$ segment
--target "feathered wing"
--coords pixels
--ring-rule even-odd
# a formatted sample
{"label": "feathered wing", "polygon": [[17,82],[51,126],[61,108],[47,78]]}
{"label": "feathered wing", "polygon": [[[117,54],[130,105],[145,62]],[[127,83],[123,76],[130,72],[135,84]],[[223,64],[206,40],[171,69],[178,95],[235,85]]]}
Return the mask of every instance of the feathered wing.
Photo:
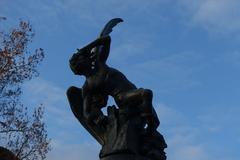
{"label": "feathered wing", "polygon": [[[115,18],[113,19],[112,19],[105,25],[103,29],[100,33],[100,36],[98,37],[103,37],[108,35],[112,32],[113,28],[114,27],[119,23],[124,21],[120,18]],[[101,46],[96,46],[98,47],[94,47],[91,52],[90,57],[94,57],[92,58],[96,57],[97,54],[101,52]],[[106,58],[105,59],[105,62],[107,58],[109,53],[104,53],[108,55],[105,55]]]}
{"label": "feathered wing", "polygon": [[124,21],[120,18],[113,18],[115,19],[111,19],[104,27],[100,34],[100,37],[109,35],[112,31],[113,27],[114,27],[119,23]]}

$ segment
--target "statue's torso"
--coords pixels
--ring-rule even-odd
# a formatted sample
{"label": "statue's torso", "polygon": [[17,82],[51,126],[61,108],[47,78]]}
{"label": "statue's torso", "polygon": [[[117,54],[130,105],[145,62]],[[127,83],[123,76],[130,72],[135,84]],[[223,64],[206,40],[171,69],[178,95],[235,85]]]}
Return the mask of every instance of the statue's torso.
{"label": "statue's torso", "polygon": [[107,67],[100,70],[94,75],[88,78],[83,87],[84,91],[85,91],[90,94],[95,94],[109,95],[113,97],[114,98],[116,98],[118,94],[126,92],[130,90],[132,90],[136,89],[136,86],[132,83],[119,71],[113,68]]}

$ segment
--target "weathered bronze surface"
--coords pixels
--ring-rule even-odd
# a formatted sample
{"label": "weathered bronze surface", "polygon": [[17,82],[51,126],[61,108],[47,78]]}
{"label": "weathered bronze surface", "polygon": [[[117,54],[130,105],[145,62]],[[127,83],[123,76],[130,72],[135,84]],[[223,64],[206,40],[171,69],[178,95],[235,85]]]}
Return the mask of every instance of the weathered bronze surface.
{"label": "weathered bronze surface", "polygon": [[[160,123],[152,103],[152,91],[148,89],[138,88],[124,76],[124,74],[117,70],[108,66],[106,62],[109,55],[111,39],[109,35],[115,25],[116,25],[123,20],[119,18],[115,18],[108,22],[98,38],[86,46],[78,50],[70,59],[70,67],[74,74],[84,76],[87,78],[82,88],[70,87],[67,92],[68,99],[73,113],[78,120],[86,129],[102,146],[102,148],[99,156],[101,160],[165,160],[166,156],[164,150],[167,146],[162,135],[156,130]],[[112,96],[117,106],[108,106],[107,105],[108,100],[108,96]],[[104,115],[101,109],[107,107],[107,115]]]}
{"label": "weathered bronze surface", "polygon": [[11,151],[5,148],[0,146],[0,160],[19,160]]}

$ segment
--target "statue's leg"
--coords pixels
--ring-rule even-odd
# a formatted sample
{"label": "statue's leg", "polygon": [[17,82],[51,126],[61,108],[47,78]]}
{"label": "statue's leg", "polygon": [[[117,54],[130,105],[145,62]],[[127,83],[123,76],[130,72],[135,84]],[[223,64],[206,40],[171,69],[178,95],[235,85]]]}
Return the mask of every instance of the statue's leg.
{"label": "statue's leg", "polygon": [[118,96],[118,99],[120,106],[139,106],[140,112],[141,112],[141,116],[145,118],[147,122],[148,126],[149,129],[154,130],[158,127],[160,123],[156,113],[155,109],[153,108],[152,101],[153,94],[151,90],[147,89],[139,88],[139,89],[128,91],[130,92],[123,93]]}
{"label": "statue's leg", "polygon": [[146,89],[141,88],[137,90],[140,90],[142,102],[140,106],[141,112],[142,113],[141,115],[147,120],[148,128],[151,131],[156,130],[160,123],[159,119],[158,118],[157,114],[152,104],[153,93],[152,92],[150,89]]}
{"label": "statue's leg", "polygon": [[107,105],[108,97],[107,95],[94,94],[90,94],[86,96],[85,95],[83,102],[83,114],[85,118],[88,123],[94,123],[96,125],[102,125],[106,119],[106,118],[101,110],[101,109]]}

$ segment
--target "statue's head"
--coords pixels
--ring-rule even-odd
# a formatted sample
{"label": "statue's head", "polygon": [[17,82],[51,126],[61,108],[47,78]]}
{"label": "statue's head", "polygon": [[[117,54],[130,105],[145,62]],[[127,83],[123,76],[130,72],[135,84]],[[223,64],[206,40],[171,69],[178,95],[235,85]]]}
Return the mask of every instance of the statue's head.
{"label": "statue's head", "polygon": [[78,52],[73,54],[73,55],[69,61],[70,62],[70,66],[71,70],[75,73],[73,74],[82,75],[87,75],[90,71],[91,73],[92,67],[92,61],[90,57],[90,53],[91,52],[87,51],[78,50]]}

